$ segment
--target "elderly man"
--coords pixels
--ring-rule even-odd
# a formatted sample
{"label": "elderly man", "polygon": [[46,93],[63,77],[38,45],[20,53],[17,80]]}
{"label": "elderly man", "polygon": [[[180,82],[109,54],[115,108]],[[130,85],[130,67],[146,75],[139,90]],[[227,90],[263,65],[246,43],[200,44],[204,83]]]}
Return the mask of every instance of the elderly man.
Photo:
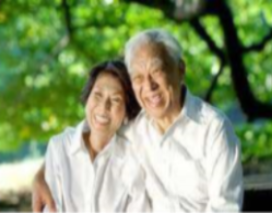
{"label": "elderly man", "polygon": [[[243,195],[242,169],[240,159],[239,143],[229,120],[219,111],[191,94],[186,86],[184,81],[185,67],[182,57],[180,45],[177,40],[163,30],[155,29],[141,32],[130,39],[125,46],[125,62],[128,68],[136,98],[143,109],[135,120],[121,131],[131,142],[136,157],[144,168],[146,175],[146,186],[154,211],[210,212],[217,211],[227,212],[241,210]],[[40,210],[41,204],[46,203],[50,206],[52,199],[43,178],[43,171],[39,171],[35,182],[33,203],[38,206],[33,210]]]}

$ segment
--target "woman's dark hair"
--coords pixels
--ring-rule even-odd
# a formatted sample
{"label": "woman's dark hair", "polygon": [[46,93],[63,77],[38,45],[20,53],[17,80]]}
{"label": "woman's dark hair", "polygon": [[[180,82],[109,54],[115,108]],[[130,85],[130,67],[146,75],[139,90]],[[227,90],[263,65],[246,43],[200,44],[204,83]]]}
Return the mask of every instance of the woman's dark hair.
{"label": "woman's dark hair", "polygon": [[89,96],[91,93],[98,76],[103,73],[107,73],[112,75],[113,76],[117,79],[118,79],[121,84],[124,91],[125,97],[126,112],[127,114],[128,120],[130,120],[136,117],[140,110],[140,107],[137,102],[133,91],[132,86],[128,72],[126,67],[124,63],[120,60],[110,60],[112,61],[107,61],[100,63],[93,67],[89,73],[89,77],[87,82],[82,92],[81,96],[81,100],[84,105],[85,105],[87,101]]}

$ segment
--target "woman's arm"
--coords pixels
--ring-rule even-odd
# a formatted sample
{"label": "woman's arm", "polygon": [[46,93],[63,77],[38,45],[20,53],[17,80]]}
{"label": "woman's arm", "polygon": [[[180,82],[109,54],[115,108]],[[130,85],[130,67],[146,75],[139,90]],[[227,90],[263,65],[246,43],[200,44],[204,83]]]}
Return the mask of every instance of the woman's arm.
{"label": "woman's arm", "polygon": [[32,207],[34,212],[49,211],[51,212],[62,211],[63,206],[62,205],[62,191],[60,185],[60,178],[59,173],[60,175],[59,160],[59,142],[56,137],[52,137],[48,144],[46,153],[45,158],[45,162],[36,175],[34,180],[32,196]]}
{"label": "woman's arm", "polygon": [[45,165],[44,163],[37,173],[34,178],[32,192],[32,211],[35,212],[42,212],[45,205],[51,212],[56,212],[56,210],[55,203],[53,199],[48,185],[45,180]]}

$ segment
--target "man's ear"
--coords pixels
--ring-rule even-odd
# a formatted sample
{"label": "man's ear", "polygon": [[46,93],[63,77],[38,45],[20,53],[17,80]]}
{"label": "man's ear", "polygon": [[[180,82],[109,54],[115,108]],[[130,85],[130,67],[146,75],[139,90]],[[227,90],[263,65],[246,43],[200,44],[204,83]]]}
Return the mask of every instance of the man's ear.
{"label": "man's ear", "polygon": [[184,61],[182,58],[180,61],[180,69],[184,76],[186,70],[186,66]]}
{"label": "man's ear", "polygon": [[185,63],[183,59],[180,59],[179,67],[179,71],[181,76],[182,82],[184,79],[186,71],[186,67]]}

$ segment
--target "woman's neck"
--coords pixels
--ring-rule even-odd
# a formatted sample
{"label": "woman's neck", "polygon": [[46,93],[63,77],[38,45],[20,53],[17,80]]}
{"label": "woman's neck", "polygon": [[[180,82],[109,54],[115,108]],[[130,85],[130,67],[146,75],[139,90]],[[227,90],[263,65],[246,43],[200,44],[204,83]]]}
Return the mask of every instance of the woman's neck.
{"label": "woman's neck", "polygon": [[109,142],[111,140],[112,136],[101,135],[99,134],[89,133],[84,135],[84,141],[90,155],[92,161],[94,161],[94,160],[98,154],[102,151]]}

